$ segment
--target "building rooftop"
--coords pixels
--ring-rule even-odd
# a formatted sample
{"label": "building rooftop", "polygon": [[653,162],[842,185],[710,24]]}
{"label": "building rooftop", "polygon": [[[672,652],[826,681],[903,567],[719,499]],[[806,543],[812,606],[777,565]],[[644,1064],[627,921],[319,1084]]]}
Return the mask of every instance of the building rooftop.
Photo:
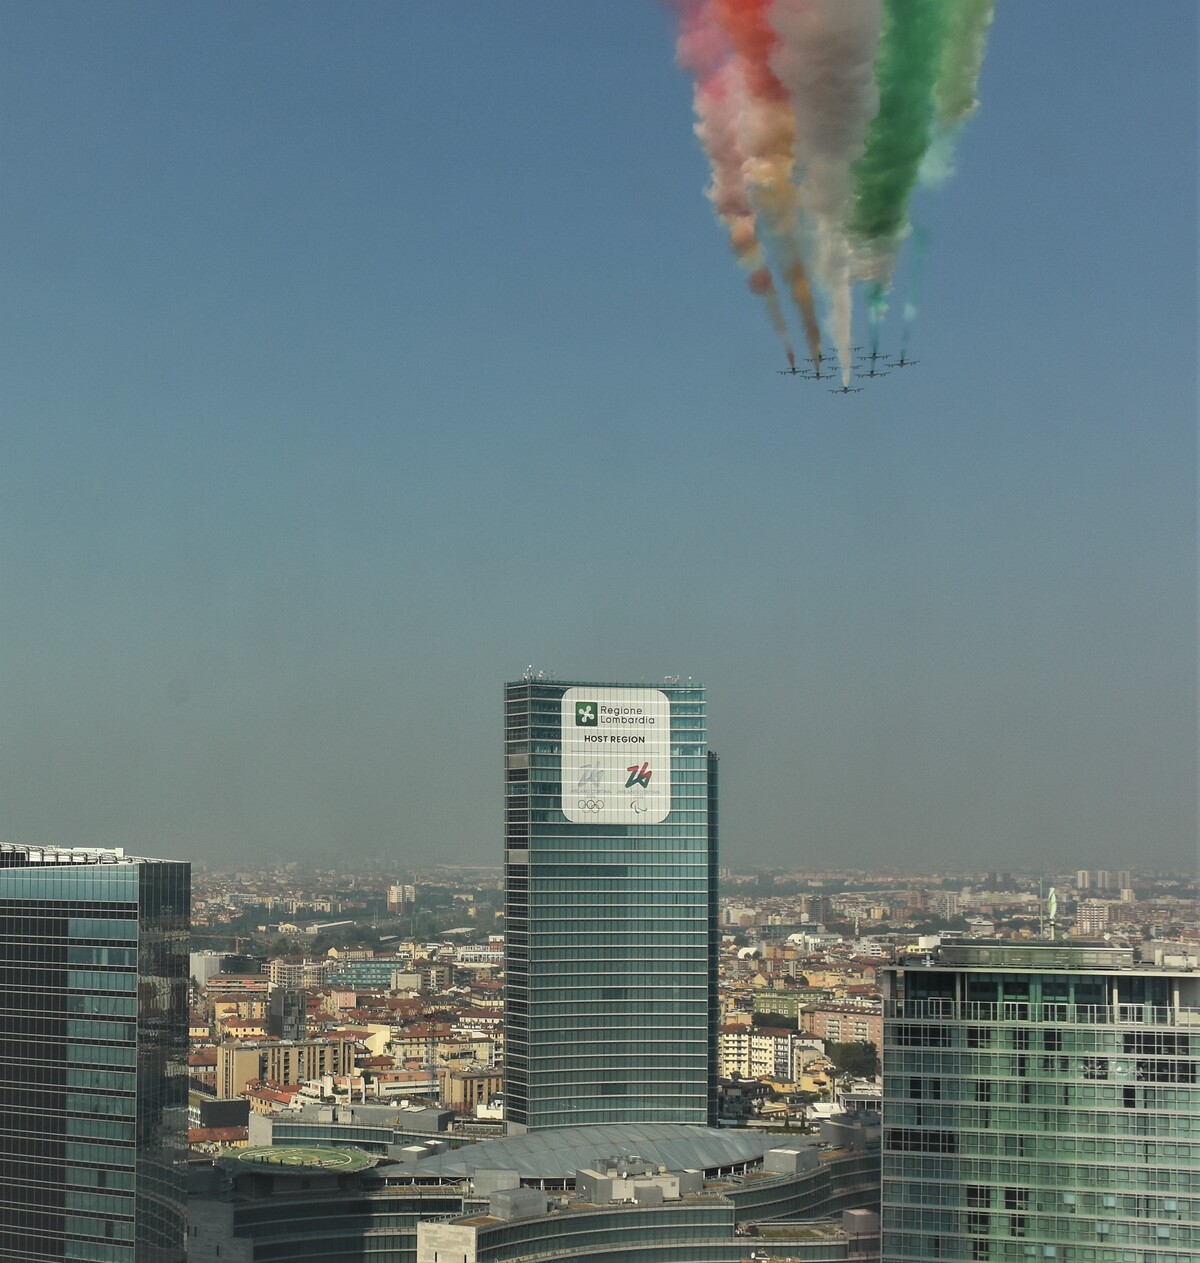
{"label": "building rooftop", "polygon": [[760,1160],[771,1149],[812,1145],[816,1138],[678,1124],[630,1124],[553,1128],[482,1142],[449,1152],[424,1156],[411,1163],[414,1173],[452,1178],[470,1177],[478,1170],[497,1169],[516,1170],[523,1179],[571,1180],[579,1169],[593,1168],[598,1161],[617,1154],[635,1156],[649,1163],[677,1171],[689,1170],[712,1172]]}
{"label": "building rooftop", "polygon": [[375,1165],[377,1157],[353,1146],[273,1146],[242,1149],[236,1153],[220,1158],[220,1165],[231,1171],[244,1171],[248,1168],[263,1168],[275,1175],[308,1175],[317,1170],[341,1173],[352,1173],[365,1170]]}

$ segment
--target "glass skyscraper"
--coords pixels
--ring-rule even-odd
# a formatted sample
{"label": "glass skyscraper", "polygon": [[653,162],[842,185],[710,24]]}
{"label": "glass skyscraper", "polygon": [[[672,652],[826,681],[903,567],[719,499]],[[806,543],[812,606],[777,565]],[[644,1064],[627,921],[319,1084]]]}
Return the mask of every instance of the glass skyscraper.
{"label": "glass skyscraper", "polygon": [[187,999],[190,867],[187,863],[138,859],[110,850],[0,846],[0,1256],[9,1263],[182,1263],[186,1256]]}
{"label": "glass skyscraper", "polygon": [[1200,1257],[1200,975],[1135,963],[1133,950],[1116,946],[963,942],[944,946],[927,962],[884,970],[882,1257],[890,1263],[914,1260],[1053,1261],[1057,1263],[1180,1263]]}
{"label": "glass skyscraper", "polygon": [[716,1124],[717,857],[716,757],[707,748],[706,690],[700,685],[668,682],[659,687],[555,682],[529,678],[505,686],[506,862],[506,1120],[509,1131],[599,1123]]}

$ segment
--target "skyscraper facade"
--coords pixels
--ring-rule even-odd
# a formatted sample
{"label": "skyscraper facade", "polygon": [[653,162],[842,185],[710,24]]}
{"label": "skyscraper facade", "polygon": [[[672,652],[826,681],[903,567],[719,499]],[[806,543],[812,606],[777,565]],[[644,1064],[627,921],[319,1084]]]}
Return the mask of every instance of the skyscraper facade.
{"label": "skyscraper facade", "polygon": [[882,1186],[882,1257],[892,1263],[914,1260],[1054,1260],[1058,1263],[1180,1263],[1200,1257],[1200,975],[1135,963],[1133,950],[1111,946],[966,942],[943,946],[928,964],[884,970],[884,1122]]}
{"label": "skyscraper facade", "polygon": [[528,678],[505,686],[506,863],[506,1122],[510,1131],[595,1123],[716,1123],[717,911],[717,763],[707,744],[706,691],[701,685],[668,682],[657,688],[620,684],[576,684]]}
{"label": "skyscraper facade", "polygon": [[0,1257],[13,1263],[181,1263],[186,1256],[187,999],[190,874],[187,863],[135,859],[115,850],[20,847],[0,843],[0,1189]]}

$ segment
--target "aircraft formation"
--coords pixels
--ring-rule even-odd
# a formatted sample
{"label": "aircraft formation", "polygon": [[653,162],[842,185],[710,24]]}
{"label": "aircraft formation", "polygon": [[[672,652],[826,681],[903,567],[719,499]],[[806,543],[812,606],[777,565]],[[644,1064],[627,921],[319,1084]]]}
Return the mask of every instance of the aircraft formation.
{"label": "aircraft formation", "polygon": [[[841,379],[834,393],[855,393],[854,375],[877,378],[915,363],[904,350],[916,308],[916,280],[927,237],[910,218],[910,203],[917,188],[936,189],[952,175],[959,134],[978,106],[976,92],[995,0],[670,0],[678,15],[677,61],[693,77],[694,130],[710,162],[711,178],[706,194],[755,295],[759,296],[788,356],[787,376]],[[878,353],[899,255],[910,236],[916,242],[899,357]],[[797,366],[783,297],[794,304],[809,355]],[[870,354],[851,344],[855,305],[864,307],[872,332]]]}
{"label": "aircraft formation", "polygon": [[[862,347],[852,347],[852,351],[856,353],[852,365],[852,373],[861,378],[880,378],[888,376],[891,371],[916,365],[919,361],[907,357],[907,351],[903,349],[898,357],[891,357],[875,348],[868,354],[856,354],[862,351]],[[779,375],[796,377],[819,381],[836,381],[839,376],[832,362],[821,357],[817,358],[808,357],[800,361],[801,367],[793,360],[786,369],[776,370]],[[862,392],[863,387],[850,386],[849,381],[843,381],[840,385],[828,387],[830,394],[843,395]],[[880,363],[885,366],[881,370]]]}

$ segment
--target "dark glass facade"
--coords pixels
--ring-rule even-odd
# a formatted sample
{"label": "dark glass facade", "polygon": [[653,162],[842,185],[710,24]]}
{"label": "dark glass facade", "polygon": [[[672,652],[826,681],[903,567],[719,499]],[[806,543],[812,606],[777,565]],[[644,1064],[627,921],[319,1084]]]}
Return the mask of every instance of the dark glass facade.
{"label": "dark glass facade", "polygon": [[13,1263],[90,1262],[101,1263],[181,1263],[185,1256],[186,1213],[187,997],[190,873],[188,864],[134,859],[113,851],[0,846],[0,1092],[0,1257]]}
{"label": "dark glass facade", "polygon": [[[505,686],[506,847],[506,1120],[509,1131],[599,1123],[675,1123],[716,1125],[717,898],[716,761],[707,748],[706,689],[690,683],[645,686],[525,680]],[[637,727],[627,736],[605,736],[605,704],[657,717],[658,733],[640,747]],[[579,761],[582,741],[629,741],[605,762],[603,744],[595,765]],[[653,823],[622,823],[610,818],[628,810]],[[572,725],[592,726],[594,731],[582,737]],[[610,819],[587,824],[589,811]]]}

